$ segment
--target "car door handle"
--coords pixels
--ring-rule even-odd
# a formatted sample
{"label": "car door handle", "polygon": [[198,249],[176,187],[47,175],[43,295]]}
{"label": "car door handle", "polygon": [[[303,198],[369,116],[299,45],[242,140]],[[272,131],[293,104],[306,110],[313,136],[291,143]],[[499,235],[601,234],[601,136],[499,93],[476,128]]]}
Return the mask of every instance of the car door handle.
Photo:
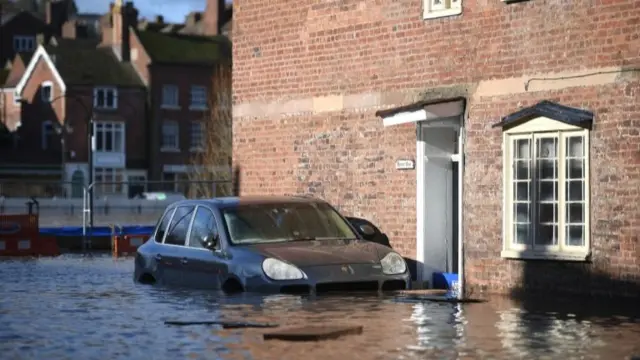
{"label": "car door handle", "polygon": [[155,260],[157,261],[161,261],[162,260],[162,256],[160,254],[156,254],[155,256]]}
{"label": "car door handle", "polygon": [[184,265],[188,264],[188,260],[185,258],[184,258],[181,260],[181,264]]}

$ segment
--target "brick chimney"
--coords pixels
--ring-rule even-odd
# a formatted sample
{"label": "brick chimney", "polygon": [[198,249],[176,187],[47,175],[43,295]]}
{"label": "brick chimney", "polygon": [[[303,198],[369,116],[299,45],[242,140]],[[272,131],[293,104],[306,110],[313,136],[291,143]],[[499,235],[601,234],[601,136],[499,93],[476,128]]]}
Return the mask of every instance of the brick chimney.
{"label": "brick chimney", "polygon": [[115,47],[119,47],[121,58],[123,62],[129,62],[131,57],[130,36],[130,26],[137,27],[138,12],[134,7],[132,2],[128,1],[123,5],[122,0],[116,0],[116,2],[110,5],[111,19],[111,44]]}
{"label": "brick chimney", "polygon": [[222,25],[220,20],[224,12],[226,7],[225,0],[207,0],[205,11],[203,17],[203,25],[204,35],[211,36],[220,34]]}
{"label": "brick chimney", "polygon": [[46,24],[51,25],[53,21],[53,7],[52,0],[45,0],[44,2],[45,20]]}

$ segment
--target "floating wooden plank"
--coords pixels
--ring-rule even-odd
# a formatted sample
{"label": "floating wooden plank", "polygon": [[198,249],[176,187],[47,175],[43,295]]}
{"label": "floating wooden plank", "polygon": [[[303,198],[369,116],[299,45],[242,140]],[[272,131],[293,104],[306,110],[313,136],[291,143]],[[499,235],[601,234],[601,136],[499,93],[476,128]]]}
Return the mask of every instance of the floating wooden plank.
{"label": "floating wooden plank", "polygon": [[251,328],[274,328],[280,326],[277,324],[261,323],[243,322],[221,321],[164,321],[165,325],[179,326],[202,325],[219,325],[226,329]]}
{"label": "floating wooden plank", "polygon": [[334,339],[347,335],[357,335],[361,334],[363,330],[363,326],[357,325],[318,325],[316,326],[308,326],[294,327],[273,332],[263,334],[264,340],[304,341],[314,341]]}
{"label": "floating wooden plank", "polygon": [[417,289],[413,290],[401,290],[394,292],[395,294],[400,295],[445,295],[450,292],[448,291],[450,290],[440,289]]}
{"label": "floating wooden plank", "polygon": [[478,303],[485,302],[485,300],[469,298],[465,298],[459,299],[455,297],[447,296],[435,296],[429,295],[425,296],[415,295],[411,295],[403,297],[406,299],[421,301],[441,302],[444,303],[451,303],[455,304],[460,303]]}

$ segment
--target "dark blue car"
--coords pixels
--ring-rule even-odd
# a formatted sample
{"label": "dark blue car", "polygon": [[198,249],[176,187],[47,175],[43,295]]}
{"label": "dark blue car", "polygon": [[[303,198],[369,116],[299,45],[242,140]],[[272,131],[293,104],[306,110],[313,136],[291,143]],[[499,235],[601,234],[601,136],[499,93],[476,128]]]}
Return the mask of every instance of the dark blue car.
{"label": "dark blue car", "polygon": [[405,259],[389,247],[366,239],[377,231],[370,224],[353,225],[327,202],[315,198],[292,197],[234,197],[205,200],[181,200],[169,206],[159,221],[151,238],[139,248],[136,256],[134,278],[136,282],[224,290],[225,292],[314,293],[337,291],[386,291],[410,288],[410,277]]}

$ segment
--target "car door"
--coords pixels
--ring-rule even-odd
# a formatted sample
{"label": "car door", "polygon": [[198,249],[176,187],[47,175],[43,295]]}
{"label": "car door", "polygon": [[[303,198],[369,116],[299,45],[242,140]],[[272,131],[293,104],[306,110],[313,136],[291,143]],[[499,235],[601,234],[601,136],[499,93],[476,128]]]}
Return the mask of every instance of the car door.
{"label": "car door", "polygon": [[161,251],[155,255],[161,269],[163,277],[162,279],[164,284],[174,286],[182,286],[188,284],[184,284],[184,264],[188,261],[187,257],[186,244],[188,229],[195,211],[195,205],[184,205],[177,206],[165,235]]}
{"label": "car door", "polygon": [[206,289],[220,289],[223,281],[226,277],[228,269],[225,261],[220,242],[219,241],[214,250],[204,248],[201,242],[202,237],[212,234],[219,234],[218,230],[218,226],[214,212],[206,206],[199,205],[196,210],[189,233],[187,242],[188,260],[185,267],[190,286]]}
{"label": "car door", "polygon": [[162,258],[162,254],[165,248],[163,242],[173,216],[175,212],[175,208],[170,207],[165,212],[157,224],[153,234],[153,246],[145,247],[141,247],[149,250],[144,252],[144,257],[146,261],[143,262],[148,271],[152,274],[155,279],[161,283],[164,283],[164,265],[161,260]]}

